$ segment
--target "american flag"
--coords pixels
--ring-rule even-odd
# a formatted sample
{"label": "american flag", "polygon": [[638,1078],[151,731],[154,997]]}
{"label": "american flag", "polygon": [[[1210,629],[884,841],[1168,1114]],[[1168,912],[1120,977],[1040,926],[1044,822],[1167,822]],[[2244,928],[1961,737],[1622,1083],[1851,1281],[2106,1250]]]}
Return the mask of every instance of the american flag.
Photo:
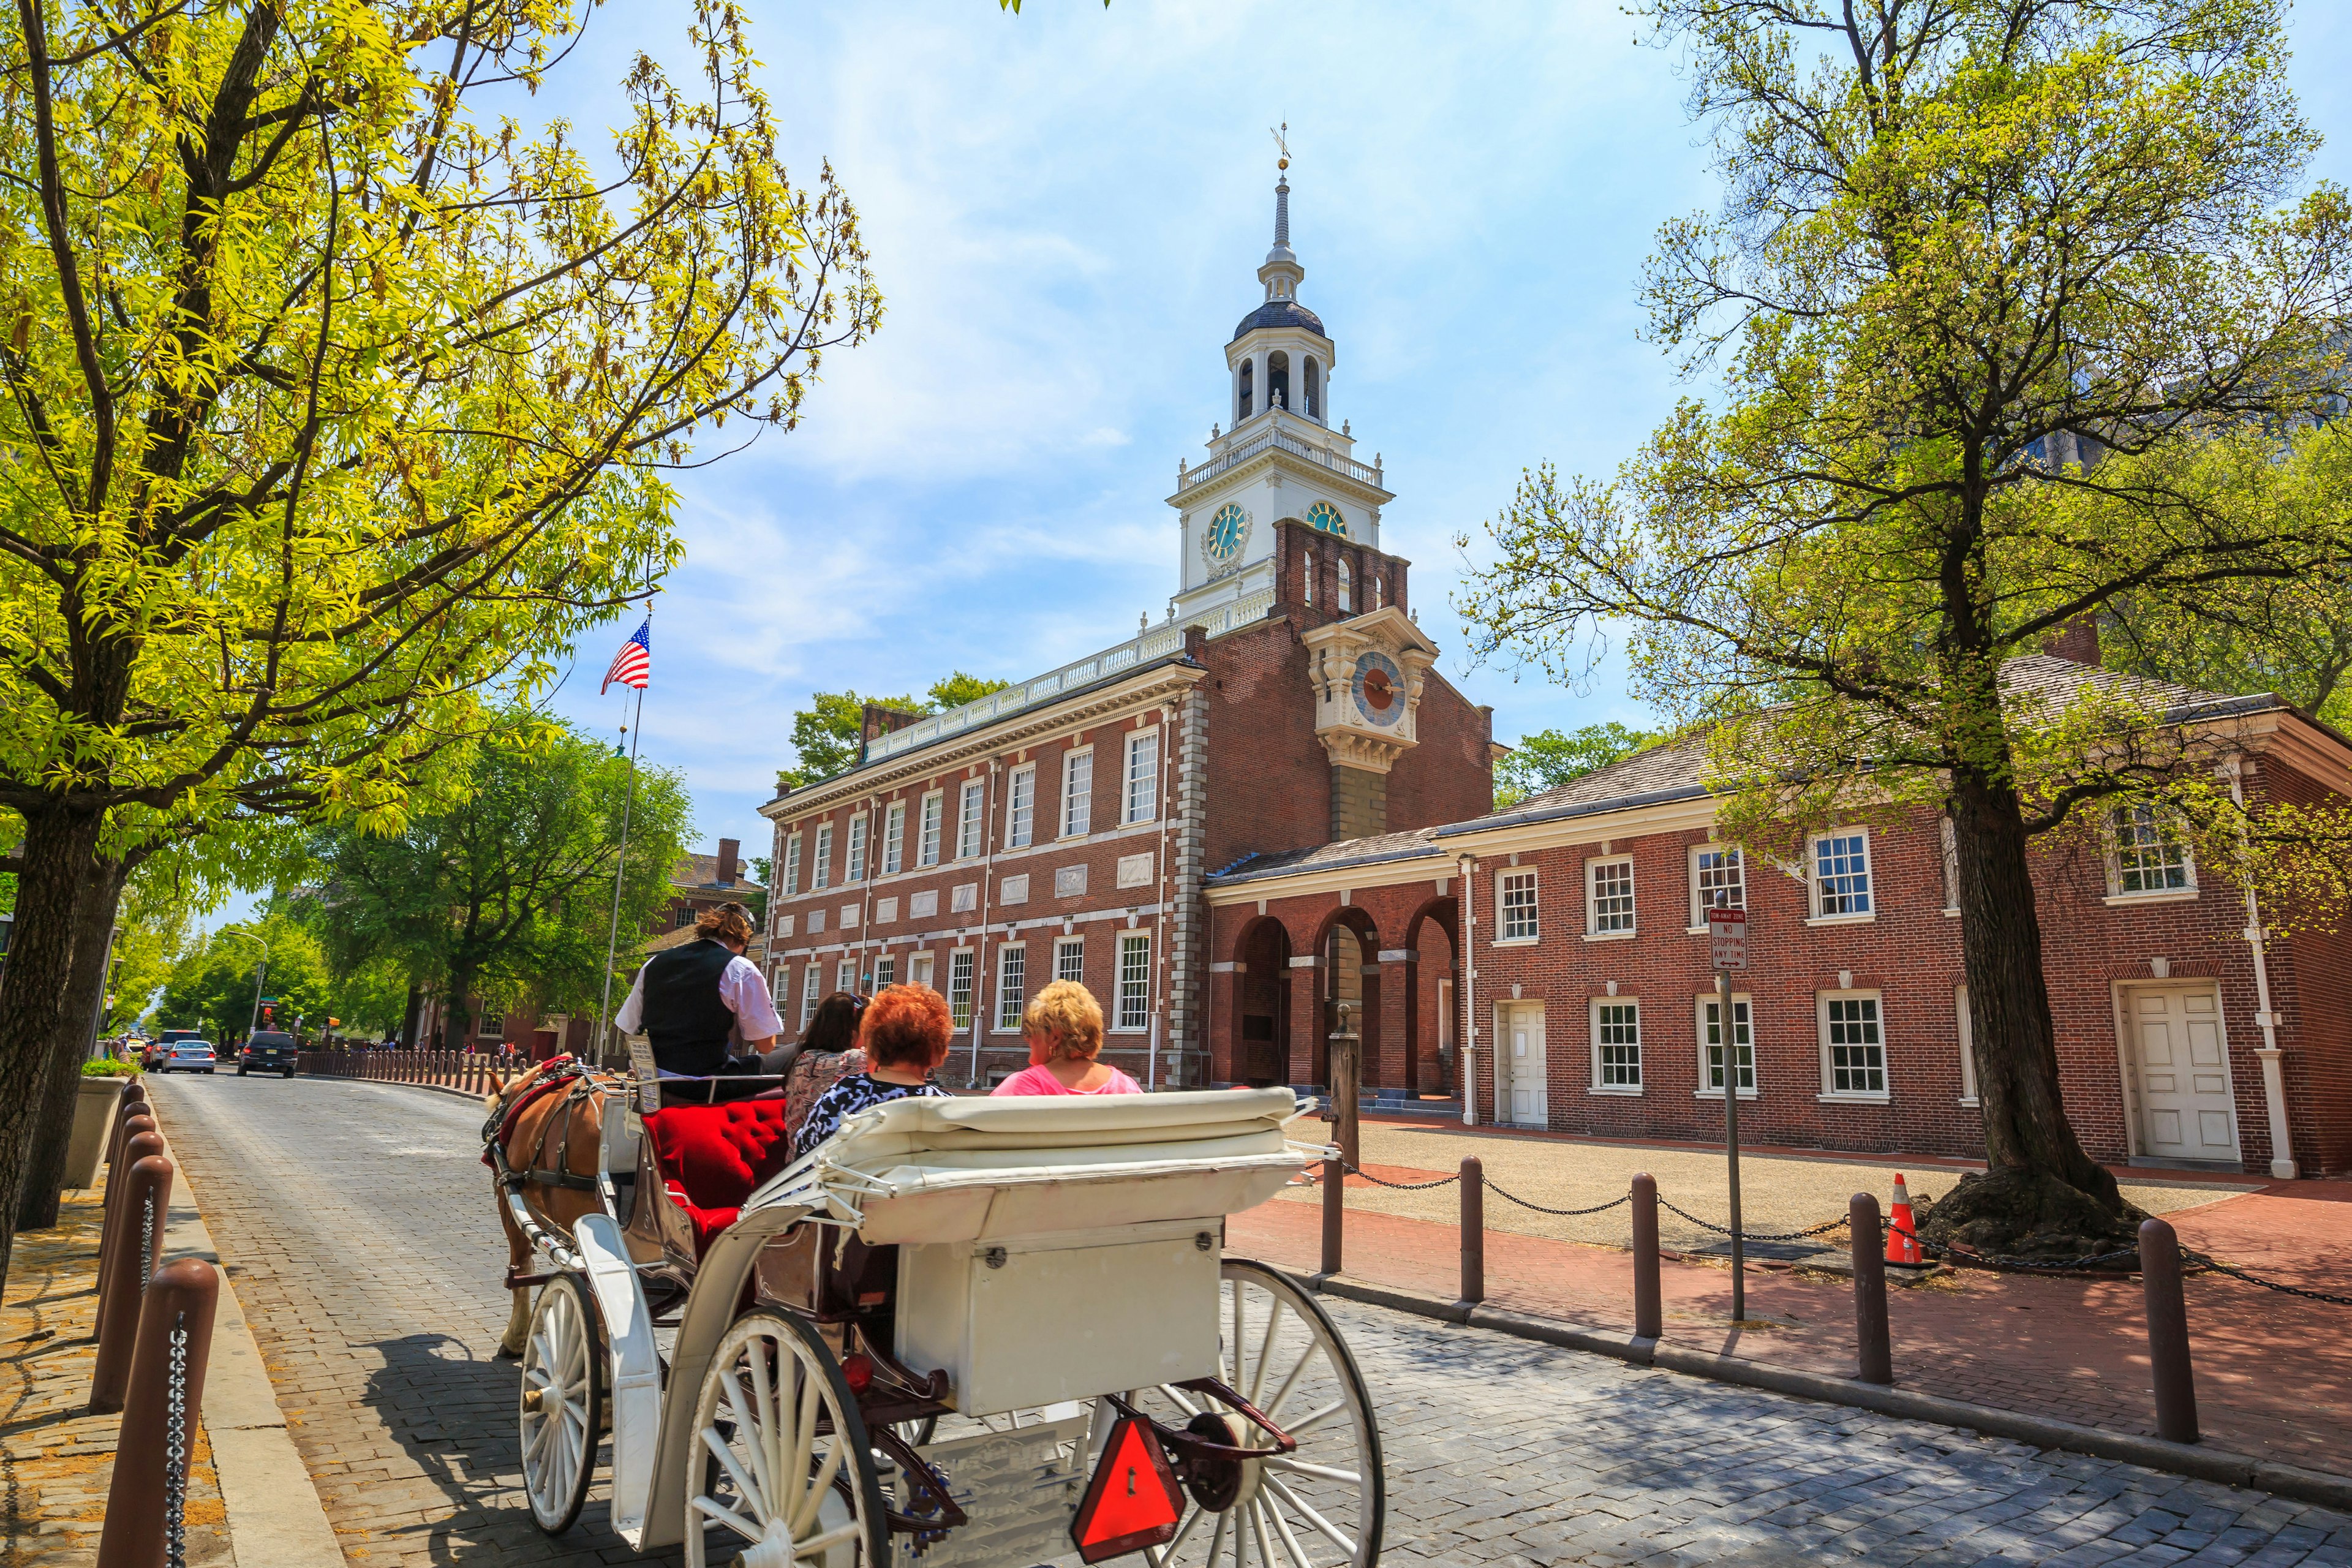
{"label": "american flag", "polygon": [[642,691],[648,684],[650,664],[649,637],[650,617],[623,644],[608,668],[600,689],[600,696],[616,681]]}

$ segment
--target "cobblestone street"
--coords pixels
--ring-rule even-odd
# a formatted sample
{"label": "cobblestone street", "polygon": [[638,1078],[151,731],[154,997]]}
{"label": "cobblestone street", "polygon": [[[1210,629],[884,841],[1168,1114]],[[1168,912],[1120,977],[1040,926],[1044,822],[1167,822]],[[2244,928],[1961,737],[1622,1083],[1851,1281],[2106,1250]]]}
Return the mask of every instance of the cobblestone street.
{"label": "cobblestone street", "polygon": [[[2262,1495],[1654,1371],[1337,1301],[1332,1304],[1381,1410],[1390,1489],[1389,1563],[1979,1563],[2345,1564],[2352,1568],[2352,1518]],[[351,1562],[357,1563],[606,1563],[628,1558],[604,1524],[601,1491],[573,1532],[551,1542],[532,1528],[518,1490],[511,1365],[490,1359],[505,1314],[504,1251],[478,1147],[480,1110],[457,1098],[354,1081],[217,1079],[157,1080],[152,1093],[247,1310],[295,1435]]]}

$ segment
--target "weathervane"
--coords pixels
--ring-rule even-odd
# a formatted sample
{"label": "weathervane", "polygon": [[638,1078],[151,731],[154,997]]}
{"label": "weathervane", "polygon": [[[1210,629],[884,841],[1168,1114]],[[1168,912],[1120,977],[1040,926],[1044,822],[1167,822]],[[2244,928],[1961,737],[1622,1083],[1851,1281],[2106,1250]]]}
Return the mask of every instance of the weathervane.
{"label": "weathervane", "polygon": [[1269,134],[1276,143],[1280,155],[1278,159],[1278,170],[1286,170],[1290,157],[1286,142],[1286,121],[1283,121],[1279,129],[1269,128]]}

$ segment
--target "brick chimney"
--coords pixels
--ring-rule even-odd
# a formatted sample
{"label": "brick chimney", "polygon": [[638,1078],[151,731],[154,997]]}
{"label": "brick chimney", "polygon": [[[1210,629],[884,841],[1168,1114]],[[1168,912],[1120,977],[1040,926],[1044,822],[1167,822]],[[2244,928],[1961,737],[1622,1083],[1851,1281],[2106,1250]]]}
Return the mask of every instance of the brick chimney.
{"label": "brick chimney", "polygon": [[918,722],[922,715],[866,701],[862,708],[860,727],[861,762],[864,758],[864,748],[877,739]]}
{"label": "brick chimney", "polygon": [[2045,637],[2042,648],[2046,654],[2087,666],[2097,667],[2101,662],[2098,631],[2095,614],[2084,613],[2063,623]]}
{"label": "brick chimney", "polygon": [[721,838],[719,842],[716,874],[716,880],[722,885],[731,884],[736,880],[739,869],[740,840],[733,838]]}

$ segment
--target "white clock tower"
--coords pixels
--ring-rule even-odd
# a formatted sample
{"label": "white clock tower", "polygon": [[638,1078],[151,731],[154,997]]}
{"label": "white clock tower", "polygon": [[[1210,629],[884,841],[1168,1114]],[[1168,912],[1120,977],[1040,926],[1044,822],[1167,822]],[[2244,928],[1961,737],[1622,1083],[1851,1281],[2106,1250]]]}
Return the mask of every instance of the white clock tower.
{"label": "white clock tower", "polygon": [[1348,426],[1333,431],[1327,421],[1336,349],[1318,317],[1297,300],[1305,271],[1288,242],[1288,186],[1286,173],[1276,188],[1275,242],[1257,275],[1264,288],[1264,302],[1243,319],[1224,351],[1229,373],[1228,426],[1213,431],[1203,463],[1180,464],[1177,490],[1167,501],[1179,511],[1181,534],[1181,587],[1171,606],[1175,622],[1223,630],[1257,619],[1275,603],[1275,523],[1290,520],[1378,550],[1381,510],[1390,500],[1379,462],[1357,462]]}

